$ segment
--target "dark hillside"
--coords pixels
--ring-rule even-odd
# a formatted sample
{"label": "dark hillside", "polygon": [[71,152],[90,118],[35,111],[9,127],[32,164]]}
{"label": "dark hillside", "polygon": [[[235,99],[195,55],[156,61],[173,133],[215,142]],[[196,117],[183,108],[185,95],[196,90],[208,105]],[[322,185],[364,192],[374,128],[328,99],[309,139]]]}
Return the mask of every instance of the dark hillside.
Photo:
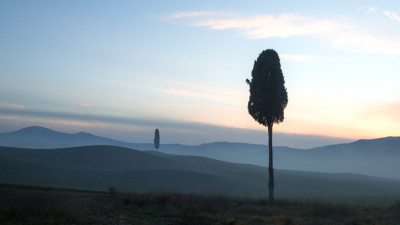
{"label": "dark hillside", "polygon": [[38,185],[45,186],[99,190],[105,190],[109,187],[114,186],[120,190],[131,191],[172,191],[185,192],[208,193],[242,194],[245,192],[254,191],[261,194],[261,188],[249,187],[245,183],[209,174],[195,172],[182,170],[160,169],[149,169],[119,170],[114,169],[110,170],[102,169],[98,170],[91,168],[76,168],[46,164],[42,164],[21,160],[6,158],[0,156],[0,183],[8,183]]}
{"label": "dark hillside", "polygon": [[[0,147],[0,183],[12,183],[104,190],[111,186],[115,186],[118,190],[155,191],[171,191],[205,193],[219,193],[252,196],[263,196],[267,189],[267,168],[245,164],[230,163],[202,157],[173,155],[157,152],[146,152],[112,146],[88,146],[82,147],[59,149],[24,149]],[[400,195],[400,182],[392,180],[353,174],[337,174],[306,172],[283,170],[276,170],[276,192],[278,197],[324,197],[365,196],[393,196]]]}
{"label": "dark hillside", "polygon": [[6,156],[11,158],[38,163],[46,165],[76,168],[82,168],[98,170],[131,170],[154,169],[178,169],[183,168],[181,164],[167,159],[149,154],[145,152],[131,149],[113,146],[86,146],[84,147],[78,147],[58,149],[25,149],[0,147],[0,155]]}

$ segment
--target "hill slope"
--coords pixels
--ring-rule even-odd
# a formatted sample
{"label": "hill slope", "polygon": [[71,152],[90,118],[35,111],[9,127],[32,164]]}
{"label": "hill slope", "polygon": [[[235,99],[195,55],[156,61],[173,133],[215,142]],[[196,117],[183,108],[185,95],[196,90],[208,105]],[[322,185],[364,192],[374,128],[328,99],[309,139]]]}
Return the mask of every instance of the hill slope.
{"label": "hill slope", "polygon": [[[276,168],[283,169],[335,173],[355,173],[381,177],[400,179],[400,163],[400,137],[389,137],[385,138],[368,140],[361,140],[351,143],[326,146],[312,149],[297,149],[285,147],[274,146],[274,164]],[[195,146],[187,146],[177,145],[173,146],[165,145],[161,145],[160,151],[171,154],[202,156],[231,162],[252,164],[262,166],[267,166],[268,158],[268,146],[240,143],[217,142]],[[149,146],[142,145],[140,149],[145,149]]]}
{"label": "hill slope", "polygon": [[[383,177],[400,179],[400,163],[400,137],[388,137],[379,139],[365,140],[360,140],[352,143],[326,146],[307,150],[284,147],[274,146],[274,163],[276,168],[281,169],[336,173],[355,173]],[[96,145],[109,145],[118,146],[142,150],[147,150],[154,149],[153,144],[129,143],[96,136],[87,133],[67,134],[50,130],[46,128],[38,127],[30,127],[17,131],[8,133],[0,134],[0,146],[20,147],[29,148],[57,148]],[[241,143],[217,142],[195,146],[191,146],[175,144],[161,144],[160,151],[169,154],[201,156],[231,162],[251,164],[261,166],[266,166],[268,161],[267,146]]]}
{"label": "hill slope", "polygon": [[[266,193],[267,168],[243,164],[229,163],[202,157],[169,155],[157,152],[145,152],[113,146],[90,146],[83,147],[60,149],[24,149],[0,147],[0,183],[14,183],[104,190],[112,185],[121,190],[129,190],[150,191],[155,190],[189,192],[206,193],[217,193],[258,196]],[[400,182],[372,177],[350,174],[333,174],[289,171],[285,170],[276,170],[276,195],[282,197],[309,197],[332,196],[356,196],[365,195],[376,196],[400,194]]]}

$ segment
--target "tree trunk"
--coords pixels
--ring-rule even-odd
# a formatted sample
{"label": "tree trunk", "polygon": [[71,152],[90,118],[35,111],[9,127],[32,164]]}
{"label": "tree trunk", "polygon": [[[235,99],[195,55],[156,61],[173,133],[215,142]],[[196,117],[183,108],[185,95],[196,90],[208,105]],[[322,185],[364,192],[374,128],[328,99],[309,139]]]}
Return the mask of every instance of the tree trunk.
{"label": "tree trunk", "polygon": [[269,168],[268,166],[269,174],[268,188],[269,190],[269,199],[272,203],[274,200],[274,176],[273,163],[273,159],[272,140],[272,124],[271,124],[269,125],[268,126],[268,130],[269,144],[268,142],[269,148]]}

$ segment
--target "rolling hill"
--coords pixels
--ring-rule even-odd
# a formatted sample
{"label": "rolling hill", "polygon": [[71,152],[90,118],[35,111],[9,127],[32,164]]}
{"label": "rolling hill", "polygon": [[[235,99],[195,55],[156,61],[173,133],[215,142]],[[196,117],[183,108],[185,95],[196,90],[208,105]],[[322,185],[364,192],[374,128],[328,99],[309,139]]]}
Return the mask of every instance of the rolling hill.
{"label": "rolling hill", "polygon": [[[133,191],[169,191],[207,193],[218,193],[247,196],[260,196],[265,194],[267,189],[267,168],[246,164],[231,163],[202,157],[173,155],[157,152],[147,152],[112,146],[87,146],[61,149],[29,149],[0,147],[0,183],[11,183],[87,189],[104,190],[111,186],[116,186],[118,190]],[[335,174],[281,170],[276,170],[276,196],[281,197],[373,196],[389,196],[400,195],[400,181],[353,174]]]}
{"label": "rolling hill", "polygon": [[[400,179],[400,163],[400,137],[388,137],[384,138],[367,140],[361,140],[350,143],[326,146],[310,149],[298,149],[286,147],[274,146],[274,163],[276,168],[280,169],[335,173],[354,173],[382,177]],[[139,143],[129,143],[101,137],[82,132],[74,134],[68,134],[55,131],[41,127],[29,127],[13,132],[0,134],[0,146],[16,147],[23,148],[49,148],[47,149],[97,145],[108,145],[124,147],[146,151],[154,149],[153,144]],[[267,146],[241,143],[217,142],[193,146],[174,144],[161,144],[160,151],[167,154],[201,156],[229,162],[251,164],[261,166],[266,166],[268,161]]]}
{"label": "rolling hill", "polygon": [[[310,149],[297,149],[286,147],[274,146],[274,164],[276,168],[281,169],[336,173],[354,173],[382,177],[400,179],[400,144],[400,137],[387,137],[385,138],[366,140],[361,140],[346,144],[333,145]],[[197,146],[176,146],[172,147],[161,145],[160,151],[172,154],[192,155],[201,156],[232,162],[252,164],[262,166],[267,166],[268,159],[267,146],[239,143],[216,142]]]}

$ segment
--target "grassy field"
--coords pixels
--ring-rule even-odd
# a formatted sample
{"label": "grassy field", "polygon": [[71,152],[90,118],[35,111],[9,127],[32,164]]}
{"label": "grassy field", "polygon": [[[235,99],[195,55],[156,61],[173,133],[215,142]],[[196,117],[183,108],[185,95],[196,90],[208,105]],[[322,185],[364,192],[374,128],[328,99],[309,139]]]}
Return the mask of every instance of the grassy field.
{"label": "grassy field", "polygon": [[0,218],[1,224],[16,224],[20,225],[27,224],[157,224],[259,224],[294,225],[338,224],[349,225],[380,225],[400,224],[400,202],[385,206],[363,205],[349,205],[334,203],[302,200],[300,201],[277,199],[274,205],[264,199],[235,198],[218,195],[208,195],[169,193],[122,193],[110,191],[90,191],[67,189],[60,189],[18,185],[2,184],[0,188]]}

